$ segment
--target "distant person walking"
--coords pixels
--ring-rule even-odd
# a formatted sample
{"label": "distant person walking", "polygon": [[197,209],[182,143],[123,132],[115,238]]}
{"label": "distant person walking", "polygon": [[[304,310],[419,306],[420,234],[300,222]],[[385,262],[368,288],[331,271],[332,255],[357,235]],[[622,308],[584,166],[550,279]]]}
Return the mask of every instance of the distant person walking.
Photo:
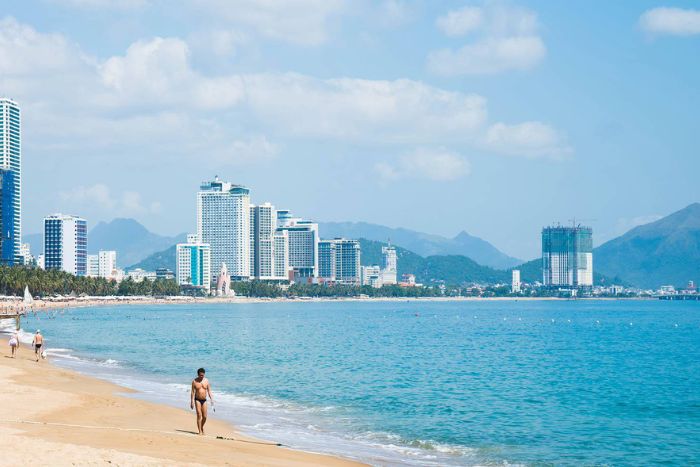
{"label": "distant person walking", "polygon": [[35,352],[36,360],[38,362],[41,356],[41,349],[43,345],[43,341],[44,339],[40,331],[41,330],[37,330],[35,334],[34,338],[32,342]]}
{"label": "distant person walking", "polygon": [[11,336],[8,342],[11,350],[11,358],[15,358],[17,349],[19,348],[20,343],[19,339],[19,335],[17,331],[15,331]]}
{"label": "distant person walking", "polygon": [[210,383],[205,377],[205,369],[200,367],[197,371],[197,377],[192,381],[191,390],[191,409],[196,409],[197,425],[199,435],[204,435],[204,426],[207,420],[207,395],[208,395],[213,409],[214,403]]}

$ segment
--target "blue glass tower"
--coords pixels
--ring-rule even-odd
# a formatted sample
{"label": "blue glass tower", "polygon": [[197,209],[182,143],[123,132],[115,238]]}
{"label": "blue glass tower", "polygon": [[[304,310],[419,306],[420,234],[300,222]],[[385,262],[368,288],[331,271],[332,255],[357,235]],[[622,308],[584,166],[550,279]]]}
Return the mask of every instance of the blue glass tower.
{"label": "blue glass tower", "polygon": [[21,233],[21,144],[20,121],[20,109],[17,103],[7,98],[0,98],[0,176],[2,176],[0,206],[2,210],[0,218],[2,233],[0,248],[0,263],[8,265],[21,263],[20,253]]}
{"label": "blue glass tower", "polygon": [[14,201],[15,175],[13,171],[0,169],[0,223],[1,227],[0,250],[0,263],[7,265],[13,265],[15,261],[16,251],[16,243],[15,216]]}

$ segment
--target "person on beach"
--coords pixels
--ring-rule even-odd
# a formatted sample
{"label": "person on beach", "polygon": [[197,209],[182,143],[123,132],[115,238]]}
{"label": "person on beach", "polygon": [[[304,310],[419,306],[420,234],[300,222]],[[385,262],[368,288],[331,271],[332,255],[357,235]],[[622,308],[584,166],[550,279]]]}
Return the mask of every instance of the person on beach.
{"label": "person on beach", "polygon": [[39,330],[37,330],[34,337],[32,344],[34,348],[35,352],[36,360],[38,362],[41,355],[41,350],[43,343],[43,337]]}
{"label": "person on beach", "polygon": [[200,367],[197,371],[197,377],[192,381],[191,390],[191,409],[196,409],[197,425],[199,435],[204,435],[204,426],[207,420],[207,394],[211,402],[212,408],[214,405],[213,396],[212,396],[210,383],[205,377],[205,369]]}
{"label": "person on beach", "polygon": [[11,336],[9,340],[9,345],[11,349],[11,358],[15,358],[16,352],[19,347],[20,343],[19,339],[19,335],[17,331],[15,331]]}

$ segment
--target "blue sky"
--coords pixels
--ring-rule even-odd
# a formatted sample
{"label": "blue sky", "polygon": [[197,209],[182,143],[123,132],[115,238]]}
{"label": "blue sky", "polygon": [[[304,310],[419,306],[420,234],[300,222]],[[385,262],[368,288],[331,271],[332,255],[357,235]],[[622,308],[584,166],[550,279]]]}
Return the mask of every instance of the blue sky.
{"label": "blue sky", "polygon": [[58,211],[84,215],[92,225],[119,216],[135,217],[153,231],[172,234],[195,229],[195,193],[200,182],[215,175],[250,187],[254,203],[268,201],[316,221],[366,221],[452,236],[463,230],[488,240],[507,253],[525,259],[538,256],[541,226],[575,217],[593,225],[596,244],[700,200],[697,159],[700,140],[700,6],[695,2],[627,1],[511,1],[229,0],[45,0],[4,3],[0,18],[0,94],[16,99],[23,109],[24,233],[40,232],[42,216]]}

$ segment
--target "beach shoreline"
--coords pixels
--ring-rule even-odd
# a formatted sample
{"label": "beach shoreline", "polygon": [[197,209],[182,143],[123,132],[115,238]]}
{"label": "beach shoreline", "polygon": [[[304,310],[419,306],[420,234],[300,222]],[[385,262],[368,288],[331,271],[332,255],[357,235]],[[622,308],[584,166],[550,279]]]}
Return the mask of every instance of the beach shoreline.
{"label": "beach shoreline", "polygon": [[14,359],[10,358],[4,341],[4,349],[0,364],[1,372],[0,380],[12,399],[0,419],[0,439],[13,448],[4,454],[2,465],[18,465],[30,462],[42,465],[113,463],[123,465],[314,465],[346,466],[363,465],[354,461],[277,446],[275,442],[262,441],[242,434],[233,426],[219,419],[212,412],[206,426],[208,437],[196,436],[193,412],[126,396],[134,391],[103,380],[58,367],[46,361],[36,362],[29,346],[23,345]]}
{"label": "beach shoreline", "polygon": [[454,302],[527,301],[565,301],[594,300],[601,301],[636,300],[655,300],[655,298],[639,297],[588,297],[575,299],[558,297],[299,297],[295,298],[283,297],[247,297],[243,296],[225,297],[190,297],[184,296],[162,297],[138,296],[121,296],[105,297],[94,296],[72,298],[67,297],[51,299],[35,299],[32,304],[25,304],[20,297],[6,297],[0,298],[0,319],[5,315],[13,315],[19,312],[35,312],[68,308],[134,305],[166,305],[189,304],[242,304],[265,303],[292,303],[375,302]]}

